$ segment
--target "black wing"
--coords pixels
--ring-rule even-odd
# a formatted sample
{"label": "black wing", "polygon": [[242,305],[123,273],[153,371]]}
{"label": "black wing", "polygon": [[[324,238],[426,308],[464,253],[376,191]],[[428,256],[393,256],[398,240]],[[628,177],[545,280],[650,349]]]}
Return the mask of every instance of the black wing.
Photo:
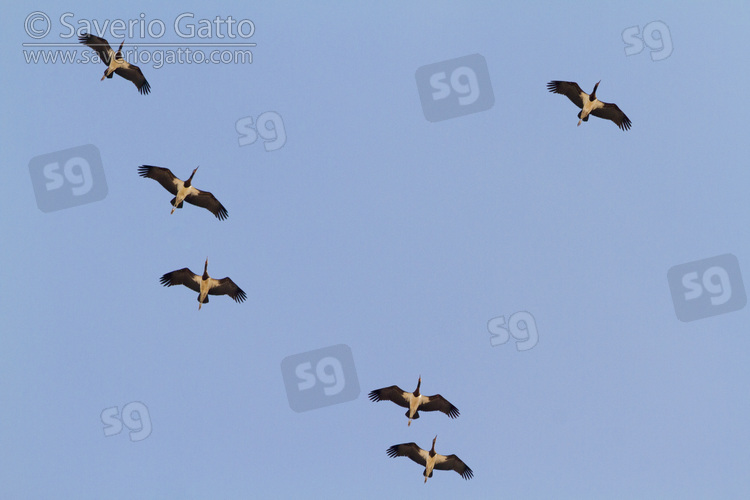
{"label": "black wing", "polygon": [[631,121],[619,108],[616,104],[604,103],[604,107],[593,110],[591,114],[595,116],[613,121],[623,131],[631,129]]}
{"label": "black wing", "polygon": [[473,477],[473,471],[461,460],[454,454],[452,455],[444,456],[442,460],[437,460],[433,469],[444,470],[453,470],[460,474],[463,478],[467,480]]}
{"label": "black wing", "polygon": [[387,451],[387,455],[392,458],[403,456],[406,456],[415,462],[423,466],[426,466],[426,458],[427,452],[423,450],[414,442],[392,445]]}
{"label": "black wing", "polygon": [[409,402],[404,396],[405,391],[395,385],[371,391],[368,396],[371,401],[376,402],[388,400],[393,402],[402,407],[409,408]]}
{"label": "black wing", "polygon": [[429,396],[427,402],[421,404],[418,411],[440,411],[452,418],[456,418],[460,415],[458,408],[453,405],[443,397],[439,395]]}
{"label": "black wing", "polygon": [[197,194],[189,193],[184,200],[191,204],[207,209],[215,215],[220,220],[225,220],[228,216],[228,212],[224,206],[220,203],[212,193],[195,189],[199,192]]}
{"label": "black wing", "polygon": [[548,91],[560,94],[567,96],[577,107],[582,108],[583,106],[583,101],[581,95],[583,91],[576,82],[556,81],[552,81],[547,84]]}
{"label": "black wing", "polygon": [[111,61],[111,57],[114,53],[107,40],[93,35],[85,33],[79,36],[79,42],[86,45],[95,51],[102,62],[108,66]]}
{"label": "black wing", "polygon": [[241,289],[229,278],[225,276],[225,278],[214,280],[213,286],[211,286],[208,293],[211,295],[228,295],[237,302],[240,303],[247,299],[247,294]]}
{"label": "black wing", "polygon": [[115,73],[124,78],[134,83],[140,93],[144,95],[148,94],[150,91],[150,84],[149,84],[138,66],[128,63],[126,67],[116,68]]}
{"label": "black wing", "polygon": [[145,178],[152,178],[158,182],[173,195],[177,195],[178,189],[177,179],[169,169],[155,166],[146,165],[138,166],[138,171],[139,175]]}
{"label": "black wing", "polygon": [[188,268],[184,268],[164,274],[160,279],[160,283],[165,286],[184,285],[197,292],[200,292],[200,280],[202,279]]}

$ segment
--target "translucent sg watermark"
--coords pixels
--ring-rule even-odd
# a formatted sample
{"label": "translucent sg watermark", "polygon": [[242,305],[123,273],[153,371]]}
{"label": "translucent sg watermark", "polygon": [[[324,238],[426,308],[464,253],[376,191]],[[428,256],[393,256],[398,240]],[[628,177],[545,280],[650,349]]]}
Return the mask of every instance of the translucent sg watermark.
{"label": "translucent sg watermark", "polygon": [[644,26],[642,32],[637,25],[625,29],[622,33],[622,38],[626,45],[625,50],[626,57],[641,53],[645,47],[649,47],[652,61],[660,61],[670,56],[673,50],[672,37],[669,29],[667,25],[661,21],[652,21]]}
{"label": "translucent sg watermark", "polygon": [[667,275],[675,312],[679,320],[686,322],[739,310],[744,308],[747,302],[746,294],[737,257],[732,254],[724,254],[713,257],[678,265],[669,269]]}
{"label": "translucent sg watermark", "polygon": [[359,396],[360,388],[351,349],[347,345],[339,344],[286,357],[281,364],[282,374],[290,407],[296,412],[302,412],[350,401],[355,399]]}
{"label": "translucent sg watermark", "polygon": [[494,106],[494,95],[485,58],[479,54],[474,54],[423,66],[417,69],[415,76],[424,115],[428,121],[435,122],[487,110]]}
{"label": "translucent sg watermark", "polygon": [[120,413],[117,406],[104,409],[101,413],[101,420],[104,425],[104,432],[105,438],[119,434],[125,425],[129,430],[129,437],[131,441],[136,442],[147,438],[152,433],[152,426],[148,409],[142,402],[137,401],[126,404],[122,408],[122,412]]}
{"label": "translucent sg watermark", "polygon": [[31,159],[28,166],[37,205],[41,211],[46,213],[102,200],[106,197],[108,190],[99,150],[93,145],[85,145],[38,156]]}
{"label": "translucent sg watermark", "polygon": [[487,327],[490,334],[490,342],[493,347],[507,343],[511,337],[516,340],[516,347],[518,351],[525,351],[530,349],[537,345],[538,341],[538,332],[535,319],[532,314],[526,311],[522,311],[511,314],[506,323],[505,316],[496,317],[489,320]]}
{"label": "translucent sg watermark", "polygon": [[253,144],[257,141],[259,136],[263,141],[263,145],[266,151],[274,151],[279,149],[285,145],[287,137],[282,116],[273,111],[262,112],[255,120],[252,116],[241,118],[235,123],[235,129],[239,135],[238,142],[240,147]]}

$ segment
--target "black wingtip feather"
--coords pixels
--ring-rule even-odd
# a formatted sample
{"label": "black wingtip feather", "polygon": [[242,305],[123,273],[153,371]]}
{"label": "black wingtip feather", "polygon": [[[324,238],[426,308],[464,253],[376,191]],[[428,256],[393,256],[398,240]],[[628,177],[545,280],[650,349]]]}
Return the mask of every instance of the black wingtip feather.
{"label": "black wingtip feather", "polygon": [[139,88],[138,87],[139,92],[143,95],[146,95],[150,93],[151,89],[150,85],[146,80],[143,85]]}
{"label": "black wingtip feather", "polygon": [[243,290],[239,289],[239,291],[234,295],[236,296],[232,297],[236,302],[241,303],[245,301],[247,297],[246,293]]}

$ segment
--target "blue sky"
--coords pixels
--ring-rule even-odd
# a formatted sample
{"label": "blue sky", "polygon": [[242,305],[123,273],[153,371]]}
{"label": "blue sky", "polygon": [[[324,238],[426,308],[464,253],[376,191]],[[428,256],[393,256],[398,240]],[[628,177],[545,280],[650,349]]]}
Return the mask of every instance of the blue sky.
{"label": "blue sky", "polygon": [[[2,21],[3,110],[0,138],[5,164],[2,203],[0,379],[0,492],[4,498],[401,498],[746,498],[750,492],[750,430],[748,309],[742,299],[749,268],[746,61],[748,3],[635,2],[521,3],[492,7],[439,2],[282,6],[186,2],[178,9],[137,2],[108,8],[94,2],[40,3],[31,9],[9,6]],[[30,53],[51,50],[92,52],[84,47],[33,48],[22,43],[77,44],[60,20],[67,22],[129,20],[165,23],[163,37],[124,37],[128,44],[179,44],[210,52],[229,37],[181,37],[172,24],[182,13],[197,28],[201,19],[252,20],[253,32],[252,63],[140,65],[153,90],[145,97],[120,76],[100,83],[104,64],[26,63]],[[433,94],[415,75],[425,65],[452,71],[449,61],[478,54],[484,59],[487,77],[476,81],[486,110],[452,104],[470,81],[460,78],[444,103],[459,116],[429,122],[420,98]],[[194,186],[214,193],[230,212],[226,222],[193,205],[170,215],[169,192],[136,174],[141,164],[165,166],[184,179],[199,164]],[[462,411],[458,420],[427,412],[408,428],[401,407],[367,401],[368,391],[393,384],[412,391],[421,374],[424,394],[441,393]],[[596,117],[578,127],[574,104],[545,90],[549,80],[576,80],[587,93],[599,79],[598,98],[617,103],[634,123],[627,133]],[[195,293],[184,287],[163,288],[159,276],[186,266],[198,273],[207,256],[212,277],[230,276],[249,296],[243,305],[217,296],[198,312]],[[455,453],[475,471],[473,480],[440,470],[424,485],[421,467],[405,458],[387,458],[388,446],[412,441],[427,449],[436,434],[438,453]],[[40,194],[52,210],[42,211],[33,182],[55,183],[33,165],[64,164],[85,145],[84,161],[98,177],[74,166],[58,187]],[[281,361],[300,366],[309,356],[309,374],[323,363],[312,393],[288,393]],[[515,326],[535,328],[539,342],[525,350],[514,336],[500,345],[488,330],[501,318]],[[51,32],[37,40],[24,28],[35,11],[48,16]],[[259,118],[286,138],[267,130],[254,141],[248,135]],[[65,193],[88,179],[96,188],[81,196]],[[344,385],[338,396],[324,396],[323,387]],[[145,426],[121,414],[136,408]],[[294,412],[290,400],[317,406]],[[534,324],[517,322],[521,312],[529,312]],[[677,309],[689,311],[696,319],[680,320]],[[105,30],[111,46],[124,39]],[[687,300],[690,287],[704,294]],[[45,28],[39,16],[30,29]],[[175,50],[165,45],[138,50]]]}

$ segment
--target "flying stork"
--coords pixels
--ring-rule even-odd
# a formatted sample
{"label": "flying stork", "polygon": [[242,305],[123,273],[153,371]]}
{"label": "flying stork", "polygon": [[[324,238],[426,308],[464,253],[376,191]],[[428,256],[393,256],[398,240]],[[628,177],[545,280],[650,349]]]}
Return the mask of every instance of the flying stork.
{"label": "flying stork", "polygon": [[426,396],[420,394],[421,376],[420,376],[416,390],[412,393],[407,392],[395,385],[371,391],[368,396],[371,401],[375,402],[387,400],[391,401],[400,406],[407,408],[407,412],[405,414],[409,420],[407,425],[410,426],[412,419],[418,419],[419,415],[418,411],[441,411],[453,419],[459,416],[459,409],[453,405],[440,395]]}
{"label": "flying stork", "polygon": [[596,98],[596,91],[600,82],[597,82],[591,94],[585,94],[576,82],[556,81],[552,81],[547,84],[548,90],[553,93],[562,94],[566,96],[577,106],[582,110],[578,113],[579,120],[578,125],[579,127],[582,121],[587,122],[590,114],[595,116],[613,121],[618,127],[624,131],[631,128],[631,121],[620,109],[616,104],[602,102]]}
{"label": "flying stork", "polygon": [[129,63],[123,59],[121,50],[124,44],[124,39],[116,53],[111,47],[105,39],[93,35],[85,33],[79,36],[79,42],[92,48],[98,55],[101,61],[108,66],[101,80],[105,78],[112,78],[113,72],[126,79],[134,83],[140,93],[144,95],[150,93],[150,86],[139,67]]}
{"label": "flying stork", "polygon": [[435,444],[437,436],[432,441],[432,448],[428,451],[422,449],[413,442],[400,444],[391,446],[387,451],[388,456],[392,458],[402,456],[407,456],[413,461],[425,467],[424,474],[424,483],[433,476],[433,470],[453,470],[460,474],[466,481],[473,477],[473,470],[468,466],[454,454],[446,456],[435,453]]}
{"label": "flying stork", "polygon": [[197,206],[205,208],[214,214],[220,220],[225,220],[228,216],[228,212],[222,204],[216,199],[212,193],[198,190],[192,186],[192,180],[198,168],[196,167],[188,179],[184,182],[173,175],[169,169],[155,166],[145,165],[141,165],[138,169],[139,175],[145,178],[151,178],[157,181],[166,189],[175,196],[170,202],[173,207],[170,213],[174,213],[175,209],[182,208],[183,202],[184,201]]}
{"label": "flying stork", "polygon": [[208,257],[205,262],[204,269],[202,276],[197,275],[188,268],[179,269],[165,274],[160,278],[160,283],[165,286],[184,285],[198,293],[199,311],[203,303],[209,303],[208,295],[228,295],[238,303],[243,302],[247,297],[246,293],[235,284],[230,278],[226,277],[218,280],[210,277],[207,272]]}

